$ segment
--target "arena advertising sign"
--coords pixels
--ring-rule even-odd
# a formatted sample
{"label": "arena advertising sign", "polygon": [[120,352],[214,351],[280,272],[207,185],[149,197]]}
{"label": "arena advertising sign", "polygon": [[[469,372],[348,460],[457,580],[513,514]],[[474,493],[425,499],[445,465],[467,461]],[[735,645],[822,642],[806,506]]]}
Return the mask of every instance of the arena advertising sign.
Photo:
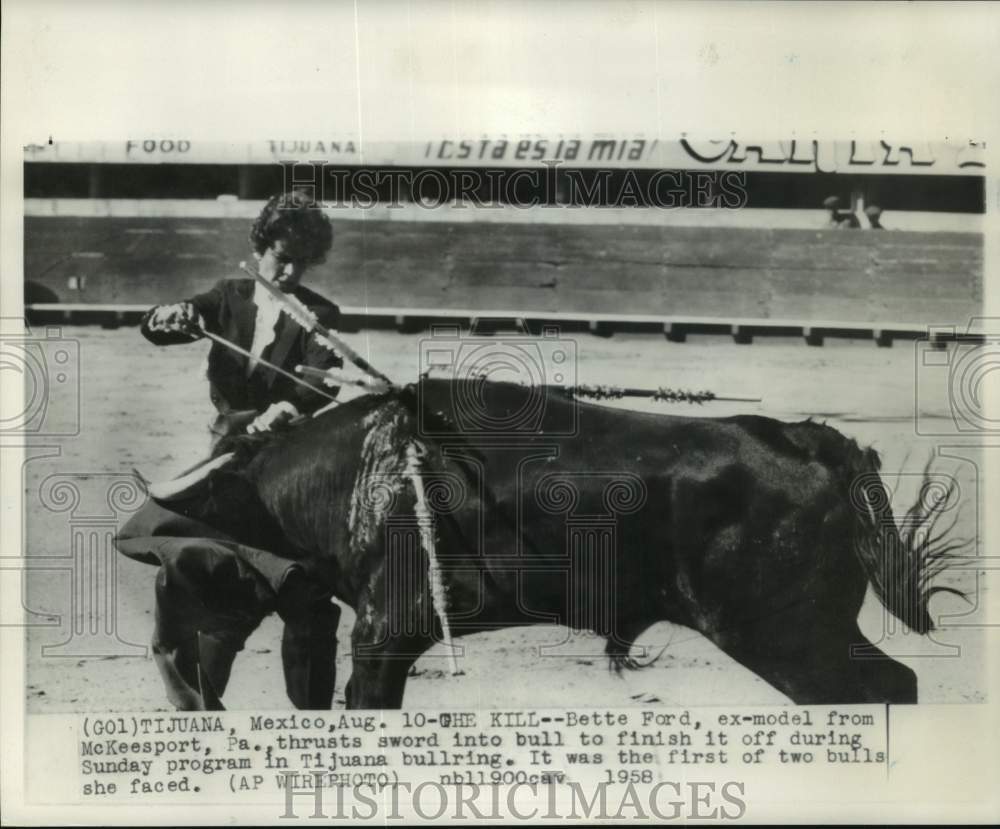
{"label": "arena advertising sign", "polygon": [[174,138],[135,138],[120,142],[60,142],[26,147],[28,162],[113,163],[265,164],[292,161],[374,166],[522,167],[556,163],[574,167],[745,170],[811,173],[962,175],[985,174],[985,142],[970,139],[966,141],[916,142],[894,137],[846,140],[819,140],[805,136],[768,140],[737,136],[720,138],[698,137],[682,133],[679,137],[659,138],[644,136],[518,136],[445,137],[422,142],[364,142],[352,136],[290,136],[248,143],[230,144]]}

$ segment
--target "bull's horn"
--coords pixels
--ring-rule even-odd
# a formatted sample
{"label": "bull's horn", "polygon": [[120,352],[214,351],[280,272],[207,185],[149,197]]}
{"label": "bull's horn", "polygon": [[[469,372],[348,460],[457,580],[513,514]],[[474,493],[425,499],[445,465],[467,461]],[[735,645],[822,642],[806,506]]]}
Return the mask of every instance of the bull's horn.
{"label": "bull's horn", "polygon": [[144,494],[148,494],[150,482],[140,471],[133,467],[131,473],[142,490]]}
{"label": "bull's horn", "polygon": [[153,499],[162,501],[174,499],[204,480],[211,472],[225,465],[233,458],[235,453],[230,452],[206,462],[175,479],[163,482],[150,482],[147,486],[148,493]]}

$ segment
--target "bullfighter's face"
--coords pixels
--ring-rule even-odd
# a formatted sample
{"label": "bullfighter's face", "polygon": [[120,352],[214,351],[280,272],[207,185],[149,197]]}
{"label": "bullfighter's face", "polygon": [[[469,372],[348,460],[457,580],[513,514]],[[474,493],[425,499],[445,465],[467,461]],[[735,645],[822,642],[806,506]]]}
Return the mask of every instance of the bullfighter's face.
{"label": "bullfighter's face", "polygon": [[284,240],[280,239],[275,242],[261,254],[255,254],[258,261],[258,270],[261,276],[274,284],[285,292],[290,292],[299,284],[306,269],[304,260],[296,256],[293,248]]}

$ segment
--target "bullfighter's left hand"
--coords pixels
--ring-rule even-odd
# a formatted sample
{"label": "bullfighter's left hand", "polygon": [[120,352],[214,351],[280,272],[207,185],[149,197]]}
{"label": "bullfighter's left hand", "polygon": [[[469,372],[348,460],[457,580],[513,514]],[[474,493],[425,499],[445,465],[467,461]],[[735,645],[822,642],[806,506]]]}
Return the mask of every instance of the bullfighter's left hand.
{"label": "bullfighter's left hand", "polygon": [[247,428],[247,432],[251,434],[267,431],[278,425],[287,422],[299,414],[298,410],[295,405],[287,401],[281,401],[271,405],[253,421]]}
{"label": "bullfighter's left hand", "polygon": [[156,306],[149,318],[148,323],[150,330],[167,332],[178,331],[185,331],[191,326],[201,324],[200,314],[191,302],[182,302],[177,304]]}

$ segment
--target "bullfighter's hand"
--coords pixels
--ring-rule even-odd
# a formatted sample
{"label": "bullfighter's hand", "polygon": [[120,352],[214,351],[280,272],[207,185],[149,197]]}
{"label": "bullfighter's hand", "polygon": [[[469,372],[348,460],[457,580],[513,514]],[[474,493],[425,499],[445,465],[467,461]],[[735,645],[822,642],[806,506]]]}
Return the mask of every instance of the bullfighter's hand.
{"label": "bullfighter's hand", "polygon": [[287,401],[281,401],[271,405],[247,427],[247,432],[251,434],[270,430],[275,426],[285,423],[298,415],[298,409],[291,403]]}
{"label": "bullfighter's hand", "polygon": [[196,308],[188,301],[174,304],[157,306],[150,318],[148,325],[151,331],[186,331],[189,327],[200,323],[200,316]]}

